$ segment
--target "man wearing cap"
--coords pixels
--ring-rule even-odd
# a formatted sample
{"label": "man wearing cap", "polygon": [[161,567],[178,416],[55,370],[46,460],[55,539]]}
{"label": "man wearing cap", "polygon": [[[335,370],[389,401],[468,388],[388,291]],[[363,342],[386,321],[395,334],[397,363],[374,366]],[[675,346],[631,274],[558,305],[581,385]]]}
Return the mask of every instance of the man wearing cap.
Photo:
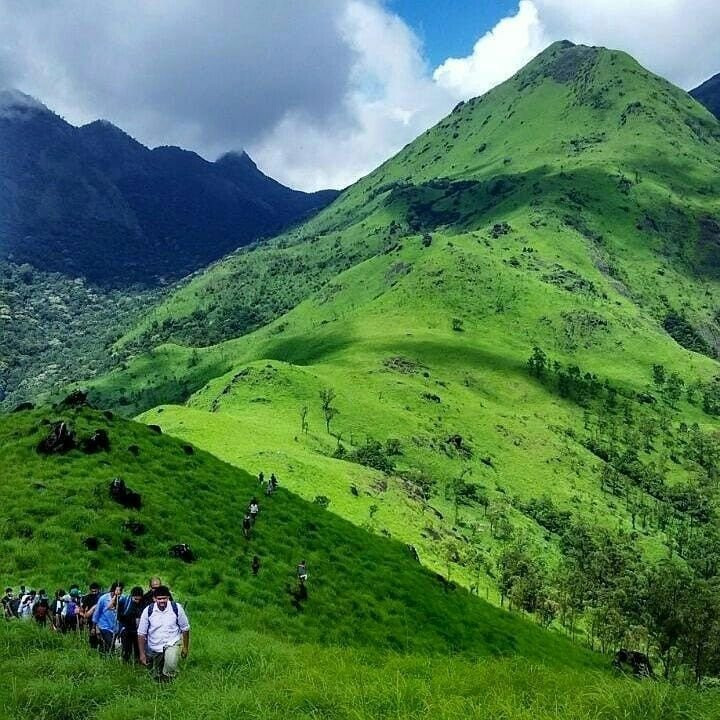
{"label": "man wearing cap", "polygon": [[170,600],[170,590],[162,585],[155,588],[153,592],[153,603],[143,610],[138,627],[139,662],[149,667],[158,681],[163,682],[171,680],[176,674],[180,657],[184,658],[188,657],[190,626],[185,611],[179,603]]}

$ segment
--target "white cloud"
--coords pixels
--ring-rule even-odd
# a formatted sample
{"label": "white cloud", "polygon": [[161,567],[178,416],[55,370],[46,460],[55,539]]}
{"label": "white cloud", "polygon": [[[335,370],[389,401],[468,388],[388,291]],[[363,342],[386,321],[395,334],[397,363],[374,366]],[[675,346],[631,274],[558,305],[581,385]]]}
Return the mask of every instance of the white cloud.
{"label": "white cloud", "polygon": [[495,27],[480,38],[475,44],[471,54],[463,58],[449,58],[434,71],[433,77],[438,84],[453,91],[458,97],[463,99],[482,94],[508,78],[550,44],[540,19],[536,5],[530,0],[521,0],[516,14],[501,20]]}
{"label": "white cloud", "polygon": [[307,188],[344,187],[373,169],[430,125],[440,120],[453,106],[455,96],[433,82],[417,38],[402,20],[374,3],[354,0],[348,3],[340,24],[341,35],[352,49],[355,57],[339,123],[331,127],[319,127],[310,123],[302,113],[291,112],[266,136],[248,149],[261,166],[293,185]]}
{"label": "white cloud", "polygon": [[480,38],[465,58],[449,58],[433,71],[426,63],[419,38],[380,0],[315,0],[306,3],[222,0],[57,0],[0,0],[0,87],[19,87],[75,123],[104,116],[147,144],[181,144],[211,158],[227,150],[247,148],[262,169],[283,182],[305,189],[345,185],[363,176],[448,112],[458,100],[481,94],[514,73],[553,40],[565,39],[626,50],[649,68],[688,89],[720,70],[720,2],[716,0],[520,0],[517,10]]}

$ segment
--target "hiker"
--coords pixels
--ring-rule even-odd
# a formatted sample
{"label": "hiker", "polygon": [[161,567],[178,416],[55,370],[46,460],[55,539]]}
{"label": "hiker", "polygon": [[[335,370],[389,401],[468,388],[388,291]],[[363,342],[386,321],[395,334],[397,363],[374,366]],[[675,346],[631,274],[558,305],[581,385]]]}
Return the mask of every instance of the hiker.
{"label": "hiker", "polygon": [[266,495],[269,496],[276,490],[278,486],[278,482],[276,477],[274,473],[272,473],[266,489]]}
{"label": "hiker", "polygon": [[264,478],[264,474],[261,470],[258,476],[258,482],[261,487],[263,486],[265,481]]}
{"label": "hiker", "polygon": [[12,588],[9,587],[5,589],[5,593],[0,602],[2,604],[4,617],[8,619],[16,616],[12,613],[12,605],[14,598],[13,592]]}
{"label": "hiker", "polygon": [[302,560],[297,567],[297,576],[300,586],[304,586],[307,579],[307,570],[306,561]]}
{"label": "hiker", "polygon": [[121,581],[114,581],[108,592],[100,596],[92,616],[92,621],[95,625],[94,630],[100,641],[99,646],[100,652],[105,654],[110,653],[113,649],[118,630],[117,617],[117,610],[118,604],[122,596],[123,584]]}
{"label": "hiker", "polygon": [[20,601],[18,613],[19,617],[23,620],[29,620],[32,616],[32,610],[35,600],[36,594],[36,590],[31,590],[23,595]]}
{"label": "hiker", "polygon": [[50,604],[44,589],[40,590],[37,597],[37,600],[32,609],[32,615],[36,622],[43,627],[46,625],[48,617],[50,613]]}
{"label": "hiker", "polygon": [[[162,580],[158,577],[152,577],[149,581],[149,589],[143,596],[141,602],[141,611],[153,604],[154,600],[154,592],[158,587],[162,586]],[[170,595],[170,599],[172,602],[172,595]]]}
{"label": "hiker", "polygon": [[253,497],[248,507],[248,511],[250,515],[253,527],[254,527],[257,516],[259,512],[259,505],[257,499]]}
{"label": "hiker", "polygon": [[61,631],[63,628],[63,611],[65,603],[64,599],[63,599],[66,594],[65,589],[57,589],[51,606],[52,626],[56,631]]}
{"label": "hiker", "polygon": [[259,572],[260,566],[260,561],[259,556],[255,555],[253,558],[251,565],[252,572],[254,576],[257,576]]}
{"label": "hiker", "polygon": [[249,540],[251,532],[252,524],[252,520],[250,514],[246,512],[243,519],[242,524],[242,532],[244,537]]}
{"label": "hiker", "polygon": [[62,628],[63,632],[74,631],[79,632],[82,627],[83,618],[82,615],[80,590],[76,587],[72,587],[69,593],[63,596],[62,623]]}
{"label": "hiker", "polygon": [[89,630],[89,644],[92,649],[96,649],[99,644],[99,638],[97,633],[93,632],[94,626],[92,619],[96,606],[100,597],[100,592],[101,588],[100,584],[96,582],[91,582],[88,593],[81,597],[80,606],[82,617]]}
{"label": "hiker", "polygon": [[154,590],[154,603],[143,610],[138,627],[139,660],[142,665],[148,666],[157,681],[164,682],[171,680],[176,674],[180,657],[187,658],[189,649],[190,626],[185,612],[180,604],[170,600],[170,593],[168,587],[160,586]]}
{"label": "hiker", "polygon": [[128,662],[132,659],[139,660],[138,634],[138,625],[143,609],[140,605],[144,597],[142,587],[136,586],[132,588],[129,596],[125,597],[121,600],[118,616],[122,650],[122,657],[123,661]]}

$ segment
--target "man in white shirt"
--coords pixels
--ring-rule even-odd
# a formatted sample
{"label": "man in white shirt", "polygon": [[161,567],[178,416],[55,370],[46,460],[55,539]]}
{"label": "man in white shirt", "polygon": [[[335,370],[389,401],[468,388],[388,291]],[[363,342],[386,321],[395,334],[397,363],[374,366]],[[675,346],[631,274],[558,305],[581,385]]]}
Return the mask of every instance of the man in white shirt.
{"label": "man in white shirt", "polygon": [[170,592],[166,586],[159,586],[153,590],[154,602],[142,611],[138,628],[139,662],[150,667],[158,681],[168,681],[175,676],[180,657],[184,658],[188,657],[190,626],[185,612],[180,604],[170,600]]}

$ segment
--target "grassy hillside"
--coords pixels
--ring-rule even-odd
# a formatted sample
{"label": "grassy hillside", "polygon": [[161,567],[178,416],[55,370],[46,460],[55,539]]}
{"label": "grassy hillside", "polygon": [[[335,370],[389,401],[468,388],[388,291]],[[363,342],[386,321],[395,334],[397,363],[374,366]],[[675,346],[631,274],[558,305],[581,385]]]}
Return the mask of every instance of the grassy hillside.
{"label": "grassy hillside", "polygon": [[[682,91],[647,72],[624,53],[557,43],[493,92],[464,104],[299,229],[219,263],[171,297],[115,346],[119,353],[138,353],[125,366],[92,385],[93,396],[187,440],[252,473],[275,469],[286,487],[363,527],[416,546],[424,563],[497,601],[505,599],[536,614],[550,607],[572,633],[579,629],[601,644],[644,643],[650,624],[619,605],[644,571],[674,556],[701,581],[717,582],[696,564],[718,535],[718,458],[718,280],[720,123]],[[622,562],[587,576],[585,537],[599,559],[621,547]],[[319,395],[333,392],[329,433]]]}
{"label": "grassy hillside", "polygon": [[[174,686],[160,690],[138,671],[88,652],[81,641],[20,623],[0,623],[0,662],[5,680],[0,696],[7,715],[31,714],[38,718],[129,719],[144,715],[151,706],[157,718],[229,717],[244,713],[260,718],[303,717],[370,718],[474,717],[541,718],[615,718],[631,710],[646,718],[713,717],[714,695],[615,678],[605,669],[607,661],[457,588],[448,588],[411,559],[404,546],[369,534],[282,489],[262,503],[255,534],[249,542],[240,538],[238,517],[256,488],[255,479],[199,450],[188,455],[180,442],[133,423],[84,408],[78,410],[46,409],[0,417],[0,458],[4,467],[3,488],[4,509],[0,553],[3,582],[48,587],[123,577],[127,584],[144,583],[149,575],[159,573],[189,610],[192,626],[191,657]],[[111,451],[88,455],[77,449],[62,455],[42,456],[35,451],[53,421],[66,420],[81,440],[100,427],[109,433]],[[143,497],[140,511],[125,510],[108,498],[107,483],[118,474]],[[308,558],[310,597],[296,608],[289,591],[297,558]],[[166,548],[177,542],[189,542],[198,558],[190,565],[169,557]],[[122,528],[128,519],[146,524],[147,533],[133,536]],[[259,577],[252,577],[248,563],[254,553],[263,558]],[[90,535],[100,540],[99,550],[89,551],[83,543]],[[130,552],[125,543],[128,539],[137,544]]]}

